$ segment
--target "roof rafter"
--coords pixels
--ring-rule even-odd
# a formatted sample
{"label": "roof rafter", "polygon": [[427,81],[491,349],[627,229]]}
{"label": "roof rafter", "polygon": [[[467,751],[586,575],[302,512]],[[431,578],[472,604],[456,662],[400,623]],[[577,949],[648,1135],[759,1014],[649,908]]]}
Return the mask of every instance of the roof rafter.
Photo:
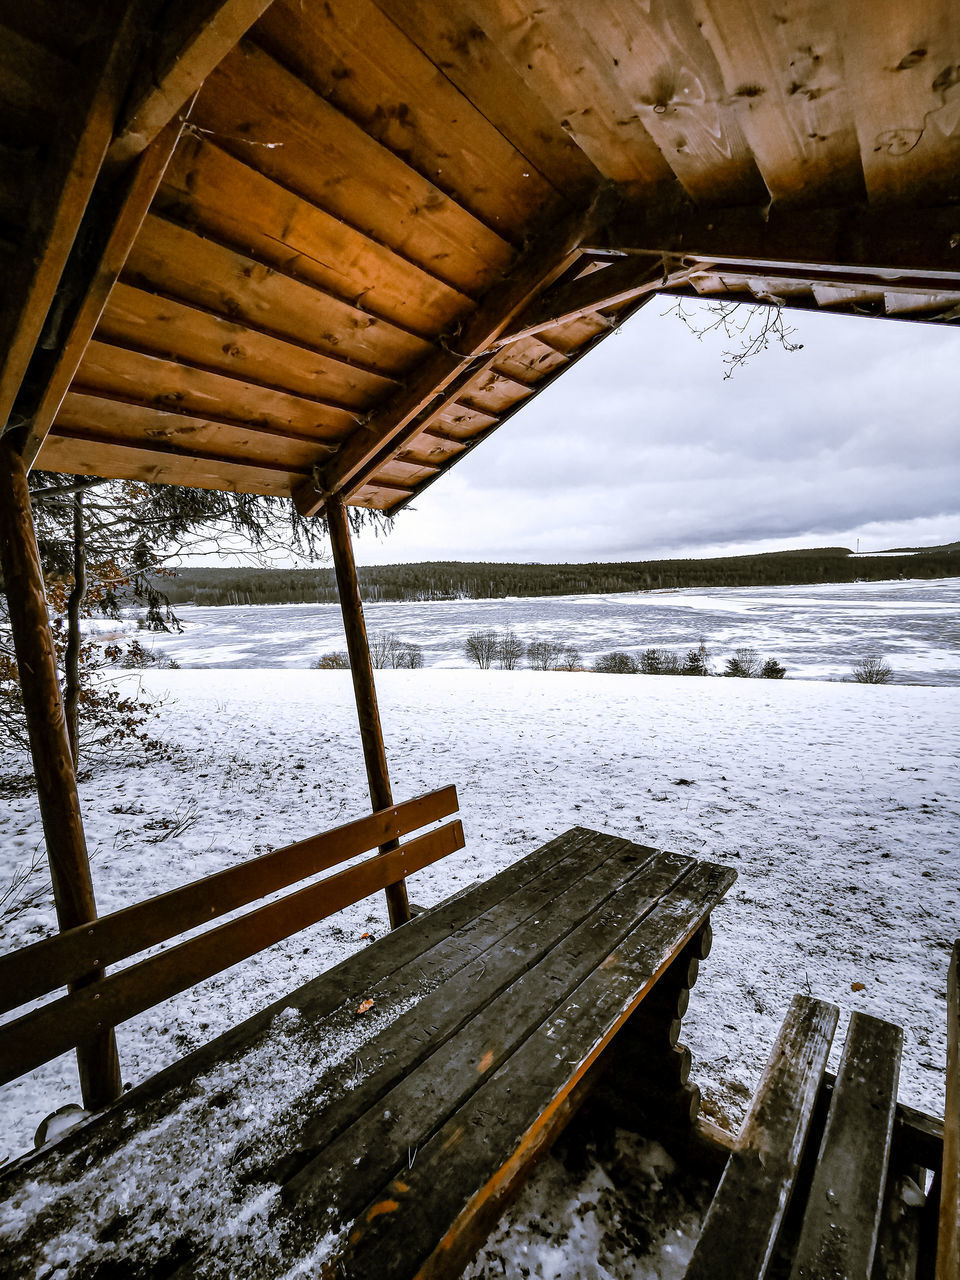
{"label": "roof rafter", "polygon": [[536,300],[498,340],[497,345],[504,346],[521,338],[534,335],[554,325],[648,294],[652,295],[664,287],[685,283],[690,277],[691,269],[670,273],[665,263],[658,261],[652,264],[648,259],[629,256],[553,289]]}
{"label": "roof rafter", "polygon": [[27,468],[31,467],[74,376],[112,288],[118,278],[180,136],[183,120],[172,121],[140,158],[129,176],[99,204],[94,196],[84,224],[91,223],[83,255],[71,255],[60,283],[60,293],[73,301],[62,316],[50,349],[36,351],[14,409],[14,416],[28,428],[20,451]]}
{"label": "roof rafter", "polygon": [[460,394],[464,383],[497,357],[493,344],[536,295],[559,277],[578,258],[580,245],[610,214],[611,201],[618,199],[608,188],[602,188],[586,210],[577,210],[560,219],[548,235],[538,238],[518,257],[512,269],[483,298],[474,313],[465,320],[459,332],[448,334],[441,350],[426,359],[403,388],[388,403],[370,415],[360,433],[352,438],[317,478],[317,482],[302,486],[293,495],[300,513],[311,516],[321,510],[328,496],[338,493],[347,498],[358,490],[376,467],[383,450],[400,448],[423,428],[427,419]]}
{"label": "roof rafter", "polygon": [[129,60],[136,51],[138,5],[128,5],[120,22],[113,21],[105,6],[89,41],[82,91],[70,103],[70,113],[57,133],[46,162],[42,166],[28,214],[25,238],[20,244],[0,298],[0,432],[7,426],[14,402],[41,333],[104,159],[127,86]]}
{"label": "roof rafter", "polygon": [[107,166],[124,165],[145,150],[269,6],[272,0],[178,0],[165,7],[164,24],[138,71],[130,99],[132,104],[108,151]]}

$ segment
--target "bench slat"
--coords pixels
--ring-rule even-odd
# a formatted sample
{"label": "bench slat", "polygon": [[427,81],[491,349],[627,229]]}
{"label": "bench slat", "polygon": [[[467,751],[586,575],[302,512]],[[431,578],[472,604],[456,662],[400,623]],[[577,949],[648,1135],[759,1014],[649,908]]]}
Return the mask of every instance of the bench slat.
{"label": "bench slat", "polygon": [[449,786],[226,869],[200,880],[0,957],[0,1014],[218,917],[456,812],[459,806],[455,786]]}
{"label": "bench slat", "polygon": [[76,1045],[97,1029],[116,1025],[281,940],[465,846],[462,825],[457,820],[414,839],[398,849],[374,857],[149,958],[53,1002],[5,1026],[0,1041],[0,1083],[4,1083]]}
{"label": "bench slat", "polygon": [[903,1035],[899,1027],[856,1011],[852,1016],[816,1166],[790,1280],[831,1280],[839,1274],[851,1280],[869,1280],[878,1238],[894,1123]]}
{"label": "bench slat", "polygon": [[742,1130],[736,1151],[731,1155],[705,1220],[702,1232],[685,1280],[759,1280],[764,1274],[788,1204],[839,1015],[837,1007],[800,995],[794,997]]}
{"label": "bench slat", "polygon": [[[573,992],[473,1094],[416,1153],[414,1160],[401,1160],[398,1172],[369,1202],[351,1226],[345,1253],[331,1260],[330,1275],[338,1267],[356,1280],[398,1280],[402,1277],[458,1275],[498,1215],[504,1198],[518,1185],[573,1098],[590,1067],[730,885],[736,873],[703,862],[697,865]],[[405,1156],[408,1136],[402,1118],[386,1135]]]}
{"label": "bench slat", "polygon": [[954,945],[948,980],[947,1035],[947,1072],[942,1171],[936,1275],[936,1280],[955,1280],[960,1273],[960,939]]}

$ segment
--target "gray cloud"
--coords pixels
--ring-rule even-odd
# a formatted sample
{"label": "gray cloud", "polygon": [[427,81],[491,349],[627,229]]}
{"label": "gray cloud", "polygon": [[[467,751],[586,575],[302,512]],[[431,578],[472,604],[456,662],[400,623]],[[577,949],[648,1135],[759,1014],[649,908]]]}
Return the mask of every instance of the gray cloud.
{"label": "gray cloud", "polygon": [[363,562],[427,558],[577,560],[711,553],[719,548],[868,540],[876,550],[888,539],[902,542],[953,540],[960,530],[960,448],[959,439],[960,331],[933,326],[814,314],[792,320],[804,349],[792,355],[772,348],[728,381],[723,380],[722,343],[712,334],[699,341],[655,301],[429,489],[379,545],[363,539],[357,556]]}

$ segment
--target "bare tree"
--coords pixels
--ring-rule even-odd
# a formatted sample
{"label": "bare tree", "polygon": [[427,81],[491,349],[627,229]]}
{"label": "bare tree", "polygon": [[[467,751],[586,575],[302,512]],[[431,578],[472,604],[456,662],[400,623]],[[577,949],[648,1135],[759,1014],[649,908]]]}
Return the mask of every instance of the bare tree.
{"label": "bare tree", "polygon": [[491,630],[484,630],[471,633],[464,642],[463,650],[468,659],[474,662],[482,669],[490,669],[495,656],[497,647],[497,637],[495,632]]}
{"label": "bare tree", "polygon": [[742,678],[756,678],[761,675],[762,665],[756,650],[745,647],[736,649],[734,656],[728,659],[726,665],[725,675],[729,677]]}
{"label": "bare tree", "polygon": [[556,669],[563,671],[577,671],[583,669],[583,658],[580,652],[571,646],[565,647],[559,659],[556,664]]}
{"label": "bare tree", "polygon": [[526,654],[528,662],[533,669],[544,671],[554,669],[559,665],[566,651],[561,641],[547,639],[532,640],[527,647]]}
{"label": "bare tree", "polygon": [[880,684],[887,684],[892,682],[894,678],[894,672],[882,656],[867,656],[860,660],[853,669],[852,680],[857,683]]}
{"label": "bare tree", "polygon": [[515,670],[525,654],[525,647],[522,640],[511,629],[507,629],[498,635],[496,646],[496,658],[501,669],[508,670]]}
{"label": "bare tree", "polygon": [[686,308],[682,299],[667,314],[675,314],[700,341],[708,333],[719,333],[731,346],[721,354],[725,368],[724,379],[728,379],[757,355],[767,350],[771,344],[791,353],[802,349],[803,344],[791,341],[795,330],[786,323],[783,300],[771,298],[768,302],[753,304],[729,298],[712,302],[705,311],[699,307],[694,310]]}

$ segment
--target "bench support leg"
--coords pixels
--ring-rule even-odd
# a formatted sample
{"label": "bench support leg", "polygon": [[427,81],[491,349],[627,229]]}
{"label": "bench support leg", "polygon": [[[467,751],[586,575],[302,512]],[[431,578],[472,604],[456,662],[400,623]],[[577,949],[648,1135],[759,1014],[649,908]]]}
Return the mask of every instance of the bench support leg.
{"label": "bench support leg", "polygon": [[[373,673],[346,508],[340,496],[333,496],[326,502],[325,513],[330,537],[354,690],[370,796],[374,810],[389,808],[393,802]],[[391,927],[395,928],[411,919],[405,882],[387,886],[386,893]],[[393,840],[379,851],[385,853],[398,846]]]}
{"label": "bench support leg", "polygon": [[[77,789],[76,773],[68,738],[24,463],[9,438],[0,441],[0,560],[6,593],[56,908],[61,931],[95,920],[97,913]],[[96,1111],[120,1095],[121,1083],[114,1033],[108,1028],[77,1049],[83,1105]],[[87,981],[94,981],[103,975],[98,969]]]}

